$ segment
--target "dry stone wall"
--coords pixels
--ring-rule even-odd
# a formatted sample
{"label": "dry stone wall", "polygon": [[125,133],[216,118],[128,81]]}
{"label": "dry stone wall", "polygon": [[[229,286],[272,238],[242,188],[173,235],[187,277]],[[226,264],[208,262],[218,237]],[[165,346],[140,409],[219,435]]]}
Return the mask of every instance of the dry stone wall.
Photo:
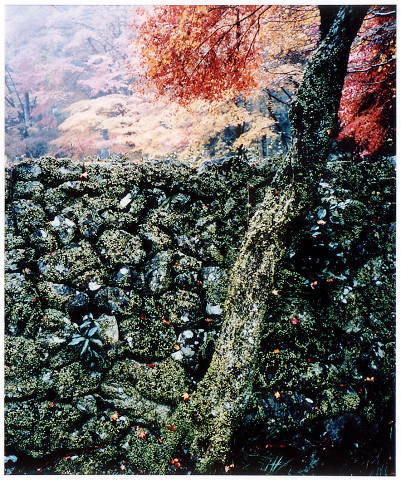
{"label": "dry stone wall", "polygon": [[[220,327],[229,269],[247,225],[247,219],[262,195],[258,187],[266,184],[270,171],[235,160],[205,164],[200,168],[171,163],[150,163],[135,165],[124,162],[81,164],[67,159],[43,158],[35,161],[25,160],[8,167],[6,173],[6,327],[6,416],[7,444],[16,457],[40,458],[47,455],[121,442],[121,436],[132,429],[148,427],[154,429],[165,423],[184,393],[193,390],[207,368]],[[92,337],[84,335],[85,322],[96,329]],[[80,354],[85,342],[82,338],[88,339],[86,351]]]}
{"label": "dry stone wall", "polygon": [[[70,159],[43,158],[9,165],[6,170],[5,283],[5,395],[6,473],[105,474],[171,474],[197,473],[197,453],[192,441],[212,427],[210,420],[215,414],[206,401],[193,405],[200,391],[217,392],[223,398],[235,393],[238,384],[234,375],[228,387],[215,388],[219,377],[212,367],[207,372],[222,323],[229,274],[251,217],[262,200],[272,176],[269,165],[257,165],[236,159],[206,162],[197,168],[172,162],[133,164],[114,158],[108,163],[74,163]],[[313,204],[305,217],[293,219],[285,239],[287,249],[275,269],[274,282],[268,300],[260,346],[253,369],[254,385],[242,418],[231,426],[224,425],[215,433],[232,437],[230,453],[210,473],[258,474],[268,473],[390,475],[394,468],[395,286],[395,163],[393,158],[358,159],[348,155],[333,155],[322,175]],[[206,378],[213,388],[198,383]],[[252,289],[252,277],[245,282]]]}

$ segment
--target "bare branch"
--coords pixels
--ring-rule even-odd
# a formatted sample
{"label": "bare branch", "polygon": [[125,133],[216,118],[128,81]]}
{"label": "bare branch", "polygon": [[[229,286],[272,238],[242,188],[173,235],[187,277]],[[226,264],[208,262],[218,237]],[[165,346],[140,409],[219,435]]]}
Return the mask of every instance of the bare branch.
{"label": "bare branch", "polygon": [[396,59],[395,58],[391,58],[391,59],[385,62],[377,64],[372,65],[364,69],[351,69],[346,72],[351,74],[354,73],[360,73],[369,71],[375,68],[377,68],[381,66],[384,66],[396,61]]}

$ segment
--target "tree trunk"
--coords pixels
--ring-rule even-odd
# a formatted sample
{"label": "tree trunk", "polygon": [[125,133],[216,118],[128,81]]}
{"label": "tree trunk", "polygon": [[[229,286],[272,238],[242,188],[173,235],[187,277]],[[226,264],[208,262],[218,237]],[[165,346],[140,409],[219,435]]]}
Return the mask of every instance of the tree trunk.
{"label": "tree trunk", "polygon": [[366,8],[344,6],[336,8],[336,15],[329,9],[330,29],[322,8],[322,23],[327,31],[306,68],[303,80],[292,106],[291,117],[293,138],[291,148],[286,158],[285,166],[276,177],[279,193],[272,189],[267,190],[263,203],[252,219],[237,260],[232,270],[225,308],[224,324],[209,368],[189,403],[176,412],[177,418],[187,423],[186,434],[192,441],[191,449],[200,473],[210,472],[211,466],[218,461],[225,462],[234,428],[240,424],[242,413],[252,392],[255,364],[260,343],[266,310],[273,291],[276,265],[286,252],[286,240],[292,221],[306,209],[317,187],[319,168],[327,157],[332,143],[332,136],[329,130],[334,129],[351,45],[366,13]]}

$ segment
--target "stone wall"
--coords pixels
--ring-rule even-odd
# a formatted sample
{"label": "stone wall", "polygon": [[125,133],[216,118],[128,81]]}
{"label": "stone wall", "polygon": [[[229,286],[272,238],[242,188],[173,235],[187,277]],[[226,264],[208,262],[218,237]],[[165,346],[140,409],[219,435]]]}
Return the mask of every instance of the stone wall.
{"label": "stone wall", "polygon": [[[6,472],[76,474],[196,473],[196,452],[191,451],[191,435],[184,417],[191,414],[198,429],[209,428],[201,422],[214,412],[191,412],[191,397],[208,368],[222,322],[229,273],[250,218],[262,199],[272,175],[269,165],[257,165],[236,159],[207,162],[198,167],[168,162],[134,164],[115,159],[109,163],[74,163],[68,159],[23,160],[6,168],[5,289],[5,390]],[[269,296],[251,397],[239,425],[234,425],[232,447],[225,462],[210,473],[239,473],[390,474],[394,468],[395,262],[395,179],[393,159],[378,158],[367,161],[333,156],[322,176],[317,193],[307,217],[293,219],[286,241],[286,253],[275,269],[273,288]]]}
{"label": "stone wall", "polygon": [[[250,214],[261,196],[260,187],[266,184],[270,171],[235,160],[204,164],[199,169],[177,164],[155,163],[135,165],[122,162],[81,164],[65,159],[43,158],[37,161],[23,161],[6,169],[6,342],[6,404],[7,444],[17,457],[38,457],[102,445],[121,444],[121,433],[135,428],[157,428],[165,422],[185,393],[194,389],[208,366],[220,326],[229,268],[234,259]],[[84,325],[94,328],[91,335],[85,335]],[[81,353],[87,339],[86,351]]]}

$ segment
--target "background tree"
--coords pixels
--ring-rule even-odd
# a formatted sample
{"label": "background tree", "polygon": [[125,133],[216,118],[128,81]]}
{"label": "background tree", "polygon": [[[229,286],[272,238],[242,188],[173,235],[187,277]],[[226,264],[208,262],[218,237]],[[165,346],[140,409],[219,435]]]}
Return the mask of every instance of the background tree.
{"label": "background tree", "polygon": [[396,35],[395,10],[389,6],[383,6],[371,10],[365,20],[350,57],[339,113],[342,128],[338,138],[353,146],[364,156],[377,151],[384,145],[390,152],[395,143],[395,61]]}
{"label": "background tree", "polygon": [[[22,11],[20,6],[8,6],[6,12],[5,99],[6,151],[10,156],[23,154],[37,156],[49,150],[49,142],[58,136],[57,127],[68,116],[65,108],[76,101],[113,93],[129,93],[129,83],[130,77],[125,67],[125,60],[128,55],[130,33],[126,21],[130,8],[114,6],[100,6],[96,8],[85,6],[58,6],[26,6]],[[100,21],[103,27],[99,29]]]}
{"label": "background tree", "polygon": [[[301,80],[306,61],[316,46],[319,36],[319,8],[312,6],[229,6],[161,6],[151,10],[141,10],[143,22],[134,29],[138,33],[134,42],[142,57],[137,72],[142,91],[154,90],[156,98],[168,98],[184,106],[192,106],[201,99],[209,103],[212,109],[221,101],[235,101],[240,95],[246,97],[256,90],[263,90],[266,94],[271,119],[277,123],[279,133],[284,130],[283,121],[273,117],[278,106],[289,103]],[[390,131],[382,126],[389,124],[389,111],[393,110],[394,103],[395,35],[395,12],[391,7],[379,6],[370,9],[357,40],[353,47],[340,113],[342,128],[341,139],[358,137],[355,144],[371,153],[380,147]],[[359,128],[355,134],[355,126],[364,124],[372,127],[381,125],[378,131],[383,132],[374,140],[367,128]],[[323,36],[327,30],[328,20],[320,31]],[[334,128],[330,134],[335,139],[338,129]],[[373,82],[371,77],[379,74]]]}

